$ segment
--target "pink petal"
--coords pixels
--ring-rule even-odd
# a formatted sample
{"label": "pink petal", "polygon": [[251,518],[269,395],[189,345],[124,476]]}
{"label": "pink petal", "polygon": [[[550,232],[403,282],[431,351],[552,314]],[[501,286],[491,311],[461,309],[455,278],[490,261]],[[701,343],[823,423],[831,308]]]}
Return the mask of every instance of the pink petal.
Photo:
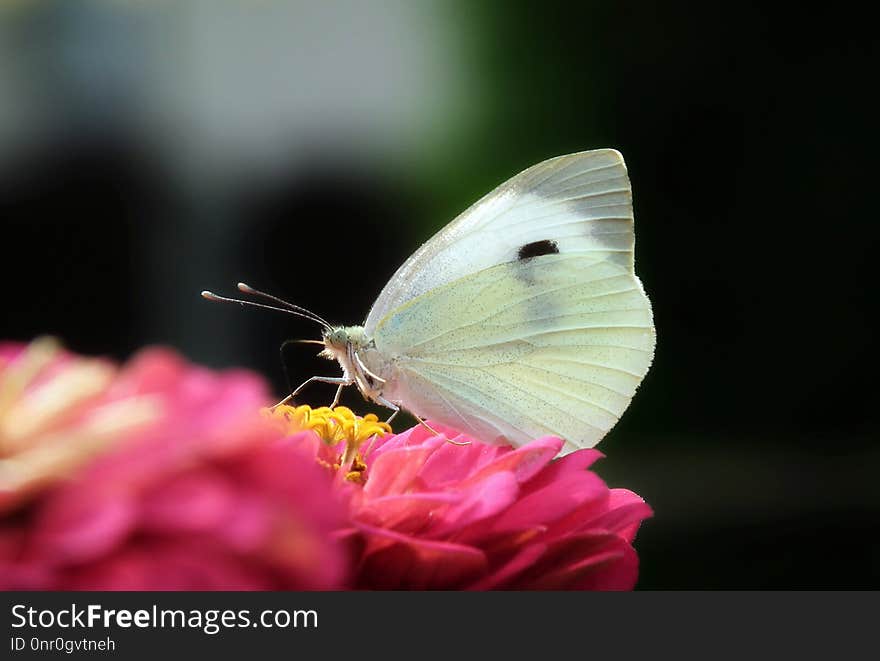
{"label": "pink petal", "polygon": [[450,507],[439,515],[439,522],[428,531],[431,537],[435,538],[442,535],[449,535],[455,531],[492,517],[511,505],[515,500],[519,492],[519,486],[516,476],[509,472],[501,472],[490,475],[484,480],[464,492],[464,499],[459,503]]}
{"label": "pink petal", "polygon": [[[594,562],[589,565],[585,563],[578,567],[574,567],[570,570],[569,589],[575,590],[610,591],[628,591],[634,588],[638,579],[639,561],[638,555],[630,545],[621,542],[618,554],[609,553],[609,557],[600,567]],[[573,572],[577,572],[577,576],[572,576]]]}
{"label": "pink petal", "polygon": [[430,524],[435,513],[446,509],[446,506],[459,502],[463,498],[462,494],[451,492],[414,492],[410,493],[363,500],[364,504],[353,513],[356,519],[363,523],[382,527],[412,534],[420,531]]}
{"label": "pink petal", "polygon": [[78,494],[72,491],[60,493],[49,503],[36,525],[36,536],[33,544],[35,552],[48,561],[55,563],[70,563],[91,560],[107,552],[122,541],[129,534],[138,519],[136,505],[122,494]]}
{"label": "pink petal", "polygon": [[4,364],[10,364],[16,360],[17,360],[27,347],[28,346],[24,343],[9,341],[0,341],[0,367],[4,366]]}
{"label": "pink petal", "polygon": [[472,547],[448,542],[433,541],[416,538],[373,527],[359,526],[368,538],[368,544],[358,574],[368,582],[358,587],[372,589],[453,589],[485,571],[487,565],[486,558],[482,551]]}
{"label": "pink petal", "polygon": [[645,503],[633,503],[609,511],[584,525],[582,529],[602,530],[614,533],[630,544],[633,540],[641,522],[653,514],[651,508]]}
{"label": "pink petal", "polygon": [[364,490],[365,496],[373,498],[377,496],[403,493],[411,489],[421,467],[434,448],[417,447],[400,448],[385,452],[372,460]]}
{"label": "pink petal", "polygon": [[538,525],[548,525],[564,516],[576,508],[583,507],[585,503],[601,501],[606,494],[606,486],[599,477],[592,473],[584,471],[580,474],[570,474],[522,498],[496,520],[491,527],[491,532],[497,533],[529,528]]}
{"label": "pink petal", "polygon": [[130,549],[110,559],[74,573],[70,576],[66,589],[81,590],[246,590],[271,589],[272,583],[269,576],[257,570],[257,565],[249,565],[219,550],[178,541],[174,543],[163,543]]}
{"label": "pink petal", "polygon": [[572,511],[564,517],[553,523],[548,532],[548,536],[555,537],[567,535],[574,532],[605,531],[614,533],[631,543],[641,521],[652,515],[652,510],[641,498],[631,492],[619,493],[626,490],[610,490],[602,501],[590,501]]}
{"label": "pink petal", "polygon": [[168,483],[161,484],[151,493],[145,494],[143,509],[143,525],[151,530],[172,533],[176,531],[206,531],[222,525],[236,502],[231,484],[215,471],[204,470],[197,473],[180,476]]}
{"label": "pink petal", "polygon": [[229,547],[239,552],[254,552],[264,544],[270,533],[272,518],[269,505],[264,497],[257,493],[240,493],[220,528],[215,530],[215,534]]}
{"label": "pink petal", "polygon": [[177,382],[185,372],[185,364],[179,355],[170,350],[156,347],[151,347],[140,351],[128,362],[121,375],[123,379],[137,383],[141,387],[140,392],[163,391],[175,387]]}
{"label": "pink petal", "polygon": [[555,437],[543,437],[514,450],[506,453],[463,480],[462,484],[469,485],[484,479],[492,473],[505,471],[513,473],[520,484],[525,482],[544,468],[562,448],[563,441]]}
{"label": "pink petal", "polygon": [[546,545],[541,543],[533,543],[524,547],[512,558],[493,572],[487,575],[472,585],[467,589],[480,591],[485,590],[498,589],[515,579],[516,575],[523,571],[535,563],[546,551]]}
{"label": "pink petal", "polygon": [[32,590],[51,589],[54,583],[54,575],[52,569],[41,562],[31,554],[25,553],[27,542],[27,533],[24,529],[11,527],[0,527],[0,590],[6,591],[19,590]]}
{"label": "pink petal", "polygon": [[[609,521],[604,523],[608,530],[615,532],[629,542],[633,541],[642,521],[647,518],[653,516],[653,511],[647,504],[642,497],[626,489],[615,488],[611,490],[609,506],[612,511],[622,510],[614,522]],[[623,516],[623,510],[629,510],[629,514]]]}
{"label": "pink petal", "polygon": [[435,450],[433,454],[426,461],[419,474],[427,486],[433,488],[459,481],[465,476],[484,466],[497,458],[499,454],[505,451],[505,447],[473,442],[464,446],[446,442]]}
{"label": "pink petal", "polygon": [[582,534],[557,541],[550,546],[542,558],[515,581],[516,588],[530,590],[565,590],[580,589],[631,590],[637,578],[638,564],[636,555],[631,546],[618,536],[606,534]]}
{"label": "pink petal", "polygon": [[407,447],[414,447],[423,445],[435,438],[439,438],[432,434],[421,425],[416,425],[401,433],[388,435],[376,438],[370,443],[368,452],[365,458],[369,457],[374,460],[383,453]]}
{"label": "pink petal", "polygon": [[564,476],[573,474],[580,475],[585,474],[587,469],[596,461],[604,456],[599,451],[592,449],[585,449],[576,451],[552,461],[524,485],[524,493],[535,491],[550,486]]}

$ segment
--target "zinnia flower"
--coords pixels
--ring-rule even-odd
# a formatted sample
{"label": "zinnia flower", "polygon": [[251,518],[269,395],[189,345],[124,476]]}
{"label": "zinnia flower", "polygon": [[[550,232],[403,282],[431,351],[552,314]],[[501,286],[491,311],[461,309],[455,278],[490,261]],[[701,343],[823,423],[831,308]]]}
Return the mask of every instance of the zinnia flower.
{"label": "zinnia flower", "polygon": [[602,455],[596,450],[580,450],[554,460],[564,444],[559,438],[545,437],[519,448],[483,444],[446,428],[434,433],[421,424],[399,435],[386,434],[374,415],[360,420],[345,408],[313,410],[280,406],[272,415],[295,429],[306,427],[317,433],[301,432],[290,441],[309,448],[322,464],[337,472],[336,487],[349,509],[350,525],[338,532],[348,545],[355,562],[354,587],[373,589],[632,589],[638,576],[638,558],[631,544],[640,522],[652,513],[642,498],[625,489],[609,489],[596,474],[586,469]]}
{"label": "zinnia flower", "polygon": [[263,381],[245,372],[216,373],[189,365],[165,350],[146,350],[124,367],[64,354],[46,341],[0,348],[0,589],[328,589],[343,585],[345,558],[330,533],[344,524],[343,512],[334,499],[326,473],[303,448],[286,442],[257,413],[268,397]]}
{"label": "zinnia flower", "polygon": [[631,544],[639,523],[652,512],[638,495],[623,489],[610,489],[589,467],[601,454],[585,449],[557,459],[563,441],[547,436],[518,449],[485,444],[428,422],[396,435],[372,414],[360,418],[347,408],[264,407],[269,398],[264,380],[244,371],[219,373],[190,365],[169,350],[147,349],[125,365],[75,356],[44,340],[27,345],[0,345],[0,589],[631,589],[636,582],[639,560]]}

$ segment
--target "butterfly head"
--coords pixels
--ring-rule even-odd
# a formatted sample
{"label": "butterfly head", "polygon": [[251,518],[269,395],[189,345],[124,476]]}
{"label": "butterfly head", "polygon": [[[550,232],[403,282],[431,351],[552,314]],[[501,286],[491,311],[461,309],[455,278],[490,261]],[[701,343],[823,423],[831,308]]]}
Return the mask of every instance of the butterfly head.
{"label": "butterfly head", "polygon": [[320,357],[338,361],[342,367],[347,377],[353,378],[357,371],[356,364],[358,360],[357,356],[364,353],[370,343],[366,336],[363,327],[359,326],[327,327],[322,333],[322,337],[324,348],[319,354]]}
{"label": "butterfly head", "polygon": [[362,326],[349,326],[347,327],[333,327],[323,330],[323,340],[324,348],[319,355],[325,358],[337,360],[342,368],[345,378],[355,383],[366,398],[378,401],[388,380],[387,363],[377,351],[374,343],[367,335]]}
{"label": "butterfly head", "polygon": [[324,330],[322,334],[323,343],[325,348],[320,355],[331,359],[339,359],[339,357],[347,355],[352,350],[356,351],[365,348],[368,344],[363,327],[357,326],[351,326],[349,327],[331,327]]}

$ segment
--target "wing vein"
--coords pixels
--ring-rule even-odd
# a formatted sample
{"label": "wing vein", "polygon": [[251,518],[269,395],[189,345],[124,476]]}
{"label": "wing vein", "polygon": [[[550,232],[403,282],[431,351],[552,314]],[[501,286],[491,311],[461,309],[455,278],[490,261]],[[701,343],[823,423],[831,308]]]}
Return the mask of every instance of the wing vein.
{"label": "wing vein", "polygon": [[[604,433],[602,428],[584,420],[580,417],[562,409],[537,395],[504,380],[484,370],[478,369],[482,372],[517,391],[531,397],[566,416],[575,417],[580,423]],[[498,398],[481,390],[470,383],[454,377],[447,373],[443,377],[465,386],[477,389],[485,396],[499,402]],[[533,423],[557,435],[562,433],[552,429],[536,418],[526,413],[530,409],[523,407],[524,416]]]}
{"label": "wing vein", "polygon": [[[627,398],[631,398],[631,393],[622,392],[610,387],[595,381],[587,381],[561,373],[534,365],[528,365],[528,367],[537,372],[541,372],[551,376],[555,376],[573,380],[591,387],[600,388],[616,395]],[[572,393],[565,390],[557,389],[553,388],[545,382],[540,382],[540,384],[563,394],[566,394],[579,401],[589,404],[606,411],[611,414],[617,416],[616,413],[600,405],[588,400],[583,400]]]}
{"label": "wing vein", "polygon": [[[617,162],[595,168],[578,171],[577,173],[558,179],[557,183],[561,184],[579,176],[592,172],[596,172],[607,169],[615,168],[619,168],[620,163]],[[611,179],[627,175],[621,167],[620,173],[611,178]],[[599,181],[604,181],[608,179],[596,180]]]}
{"label": "wing vein", "polygon": [[[492,313],[487,316],[466,324],[449,328],[423,340],[409,347],[409,350],[415,350],[448,335],[453,332],[457,332],[467,328],[470,328],[484,323],[493,317],[503,313],[504,311]],[[583,283],[576,282],[546,290],[542,292],[510,303],[508,307],[520,305],[524,304],[544,296],[559,293],[571,288],[581,286]],[[626,289],[618,290],[599,295],[587,297],[587,300],[594,300],[617,295],[633,291],[637,291],[637,287],[631,287]],[[599,279],[591,282],[599,282],[610,279],[622,277],[620,274]],[[492,283],[488,283],[481,291],[482,293]]]}

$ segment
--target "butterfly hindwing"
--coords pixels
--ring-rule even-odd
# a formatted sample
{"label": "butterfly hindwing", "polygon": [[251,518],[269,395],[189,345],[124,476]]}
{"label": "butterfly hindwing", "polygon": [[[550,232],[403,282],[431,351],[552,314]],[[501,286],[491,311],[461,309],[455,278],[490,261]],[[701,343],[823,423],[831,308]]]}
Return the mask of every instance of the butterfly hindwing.
{"label": "butterfly hindwing", "polygon": [[654,337],[650,305],[638,282],[622,266],[600,254],[551,254],[530,258],[528,264],[504,263],[470,275],[418,297],[387,318],[374,335],[377,349],[394,361],[399,372],[395,393],[388,393],[414,411],[489,441],[503,437],[515,443],[546,434],[558,435],[578,447],[591,447],[613,426],[627,406],[652,359]]}

